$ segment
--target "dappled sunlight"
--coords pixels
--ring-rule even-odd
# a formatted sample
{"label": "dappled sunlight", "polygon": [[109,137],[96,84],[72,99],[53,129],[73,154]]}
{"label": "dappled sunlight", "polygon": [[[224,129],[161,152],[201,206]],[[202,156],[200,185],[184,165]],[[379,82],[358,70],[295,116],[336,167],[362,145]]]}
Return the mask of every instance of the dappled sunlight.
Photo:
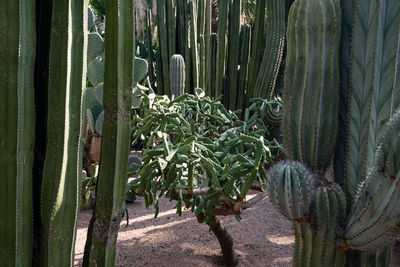
{"label": "dappled sunlight", "polygon": [[[129,219],[130,223],[135,223],[142,222],[147,220],[151,220],[155,219],[153,213],[152,213],[138,217],[134,217]],[[176,213],[176,209],[172,209],[164,212],[160,212],[158,215],[156,219],[161,218],[164,216],[171,215],[177,214]],[[126,220],[122,220],[121,222],[121,226],[125,225],[126,224]]]}
{"label": "dappled sunlight", "polygon": [[139,238],[143,236],[147,233],[155,230],[162,229],[170,227],[189,222],[195,220],[195,218],[188,218],[182,220],[170,222],[165,224],[159,225],[154,225],[148,226],[144,228],[138,229],[133,229],[124,231],[125,235],[121,236],[120,235],[118,240],[119,240],[123,241],[132,238]]}
{"label": "dappled sunlight", "polygon": [[279,258],[275,258],[273,261],[274,264],[280,264],[284,263],[289,264],[292,262],[292,257],[277,257]]}
{"label": "dappled sunlight", "polygon": [[281,235],[267,235],[266,237],[268,241],[269,241],[276,244],[281,245],[290,245],[294,244],[295,240],[294,236],[292,235],[283,236]]}

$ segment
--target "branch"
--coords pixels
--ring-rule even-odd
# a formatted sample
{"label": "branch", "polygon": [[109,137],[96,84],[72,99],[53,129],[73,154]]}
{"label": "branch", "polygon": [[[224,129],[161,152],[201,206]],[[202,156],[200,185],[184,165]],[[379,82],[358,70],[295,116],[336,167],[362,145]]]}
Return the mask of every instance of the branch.
{"label": "branch", "polygon": [[259,194],[255,197],[244,203],[242,209],[243,207],[243,210],[247,209],[253,206],[263,199],[268,196],[268,193],[266,192],[262,192],[264,193]]}

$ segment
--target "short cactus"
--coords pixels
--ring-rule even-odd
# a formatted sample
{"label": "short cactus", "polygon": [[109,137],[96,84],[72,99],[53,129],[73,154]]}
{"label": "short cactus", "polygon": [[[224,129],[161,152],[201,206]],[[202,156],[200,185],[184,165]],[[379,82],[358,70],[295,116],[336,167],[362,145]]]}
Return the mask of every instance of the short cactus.
{"label": "short cactus", "polygon": [[300,162],[286,161],[282,161],[274,166],[269,172],[268,177],[268,190],[270,199],[281,211],[289,220],[301,220],[309,213],[309,209],[314,193],[312,175]]}
{"label": "short cactus", "polygon": [[170,85],[172,96],[176,98],[184,94],[185,92],[185,64],[184,59],[181,55],[177,54],[176,54],[171,57],[170,64]]}

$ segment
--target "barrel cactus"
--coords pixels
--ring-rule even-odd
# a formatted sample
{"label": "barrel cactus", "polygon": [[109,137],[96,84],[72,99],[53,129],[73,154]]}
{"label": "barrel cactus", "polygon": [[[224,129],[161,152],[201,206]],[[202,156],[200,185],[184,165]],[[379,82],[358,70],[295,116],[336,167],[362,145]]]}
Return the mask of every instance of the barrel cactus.
{"label": "barrel cactus", "polygon": [[[296,0],[290,9],[287,34],[288,46],[285,72],[284,107],[282,118],[283,138],[287,156],[290,160],[278,163],[268,174],[270,198],[284,215],[293,221],[295,230],[294,266],[388,266],[390,261],[390,247],[396,235],[400,221],[400,142],[399,138],[400,126],[399,96],[400,86],[398,79],[400,67],[399,39],[400,21],[400,2],[393,0],[342,1],[334,0]],[[314,190],[299,191],[307,196],[297,197],[298,192],[293,185],[301,181],[311,180]],[[293,208],[309,197],[311,202],[307,210],[303,204],[301,212]],[[367,6],[371,12],[365,12]],[[302,176],[307,173],[308,179]]]}
{"label": "barrel cactus", "polygon": [[170,64],[170,85],[172,96],[176,98],[184,94],[185,90],[185,63],[184,59],[181,55],[177,54],[176,54],[171,57]]}

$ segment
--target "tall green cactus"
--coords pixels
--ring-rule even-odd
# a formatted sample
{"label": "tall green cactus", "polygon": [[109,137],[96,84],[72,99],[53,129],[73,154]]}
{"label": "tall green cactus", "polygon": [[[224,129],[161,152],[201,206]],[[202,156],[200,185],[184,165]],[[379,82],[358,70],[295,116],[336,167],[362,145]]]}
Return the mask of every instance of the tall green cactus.
{"label": "tall green cactus", "polygon": [[31,264],[32,254],[32,201],[32,175],[34,132],[34,76],[35,46],[35,18],[33,1],[11,1],[3,1],[0,5],[0,30],[2,37],[0,41],[0,165],[2,171],[2,186],[0,186],[0,203],[2,207],[3,215],[0,221],[0,266],[27,266]]}
{"label": "tall green cactus", "polygon": [[133,80],[134,34],[133,2],[129,0],[106,0],[105,5],[107,18],[106,23],[105,52],[105,73],[103,102],[104,100],[104,120],[101,159],[100,169],[96,193],[96,206],[89,226],[87,243],[85,247],[84,266],[113,266],[115,262],[116,241],[120,222],[122,218],[122,203],[124,199],[129,149],[130,130],[131,90]]}
{"label": "tall green cactus", "polygon": [[236,104],[238,92],[238,82],[239,48],[240,20],[241,16],[241,0],[229,0],[229,13],[228,36],[228,53],[227,68],[226,72],[230,80],[233,81],[229,85],[229,107],[232,111],[236,109]]}
{"label": "tall green cactus", "polygon": [[288,156],[292,159],[302,161],[313,171],[320,171],[324,173],[331,161],[333,151],[336,138],[338,105],[339,79],[338,57],[341,28],[341,17],[340,6],[336,0],[322,1],[322,5],[316,0],[308,1],[300,0],[295,2],[291,9],[287,34],[288,43],[287,64],[285,75],[285,92],[284,96],[285,110],[282,121],[282,129],[284,133],[284,140]]}
{"label": "tall green cactus", "polygon": [[[49,59],[48,82],[47,129],[46,159],[44,163],[41,193],[41,219],[43,232],[41,241],[42,247],[40,261],[41,265],[66,266],[72,264],[74,257],[75,226],[80,200],[81,165],[82,101],[82,90],[86,76],[86,53],[87,3],[80,1],[53,1]],[[65,256],[61,257],[60,255],[70,255],[67,261]],[[70,19],[68,23],[64,23],[66,18]],[[69,64],[62,64],[66,59]]]}
{"label": "tall green cactus", "polygon": [[[400,219],[399,181],[400,177],[400,142],[398,134],[400,130],[400,111],[396,111],[400,89],[397,80],[399,75],[400,45],[400,2],[393,0],[343,1],[330,0],[296,0],[290,11],[287,34],[288,48],[285,75],[283,126],[284,144],[289,158],[300,161],[312,171],[316,194],[312,194],[313,202],[306,215],[302,219],[291,218],[295,223],[296,238],[294,266],[388,266],[390,259],[390,247],[394,239]],[[273,199],[295,199],[295,191],[272,186],[288,180],[275,170],[293,168],[291,162],[283,162],[272,169],[268,175]],[[273,201],[282,210],[287,210],[285,202]],[[334,162],[334,174],[331,168]],[[341,25],[343,29],[340,37]]]}
{"label": "tall green cactus", "polygon": [[1,95],[2,107],[0,118],[0,145],[6,149],[0,149],[0,165],[6,171],[5,182],[6,186],[1,187],[1,203],[8,214],[1,222],[0,266],[68,266],[73,265],[77,215],[79,204],[81,176],[82,89],[86,81],[87,17],[87,1],[82,0],[48,1],[36,1],[8,1],[0,3],[0,30],[4,38],[0,42]]}

